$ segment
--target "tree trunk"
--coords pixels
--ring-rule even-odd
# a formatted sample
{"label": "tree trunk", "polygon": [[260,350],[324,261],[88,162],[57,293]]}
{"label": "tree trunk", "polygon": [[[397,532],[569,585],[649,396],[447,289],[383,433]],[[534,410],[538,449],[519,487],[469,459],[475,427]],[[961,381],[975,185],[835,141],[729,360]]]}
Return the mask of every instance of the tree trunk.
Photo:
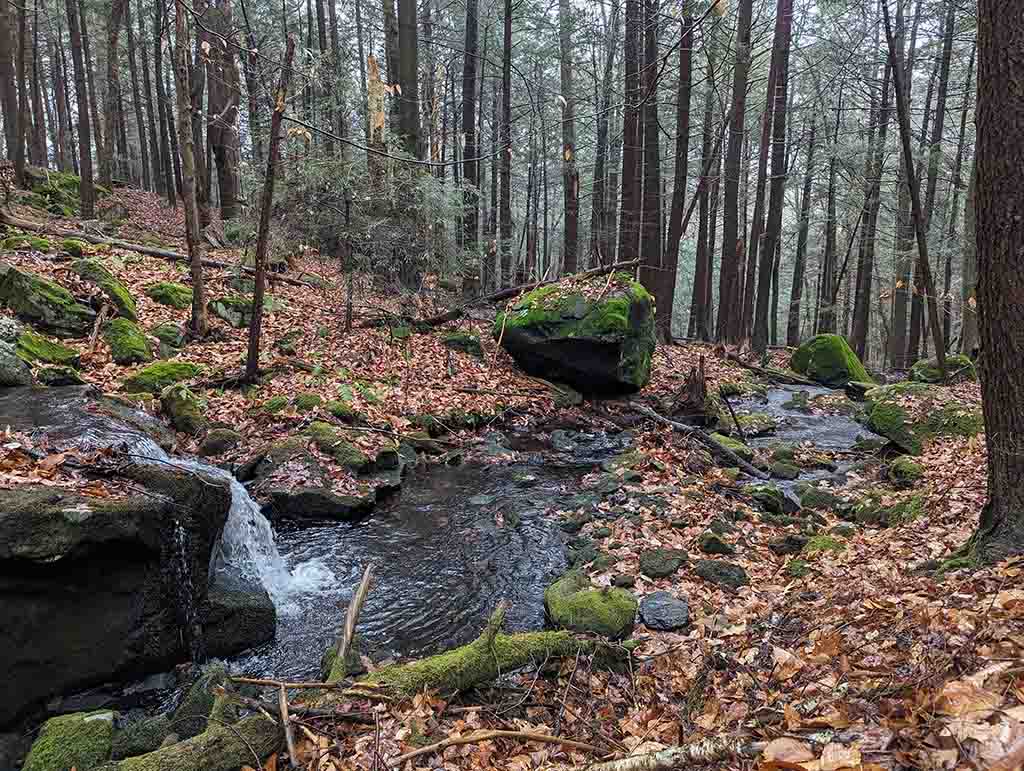
{"label": "tree trunk", "polygon": [[[395,10],[395,0],[383,0],[382,8],[383,16],[385,51],[387,66],[387,82],[393,89],[396,84],[401,88],[400,81],[400,67],[399,28]],[[390,115],[390,127],[393,134],[399,134],[401,130],[401,122],[398,97],[392,92]]]}
{"label": "tree trunk", "polygon": [[[722,251],[719,288],[719,337],[729,343],[737,343],[742,335],[742,315],[735,312],[742,300],[741,255],[745,251],[739,229],[739,188],[742,152],[745,136],[746,95],[751,56],[751,32],[753,0],[740,0],[737,21],[736,59],[733,78],[731,112],[732,116],[724,165],[724,197]],[[767,155],[764,147],[761,155]]]}
{"label": "tree trunk", "polygon": [[33,17],[32,35],[33,33],[31,92],[33,119],[32,148],[35,163],[44,168],[48,167],[48,157],[46,133],[46,113],[43,103],[39,37],[39,11],[38,0],[34,1],[33,8]]}
{"label": "tree trunk", "polygon": [[[360,83],[360,88],[362,99],[362,104],[367,106],[367,58],[364,46],[364,35],[362,19],[362,0],[355,0],[354,4],[355,8],[356,29],[357,35],[357,48],[359,59]],[[369,116],[367,115],[364,121],[365,140],[369,145],[370,141],[370,131]]]}
{"label": "tree trunk", "polygon": [[274,95],[274,108],[271,119],[268,160],[262,193],[255,259],[255,275],[245,377],[246,383],[255,383],[258,376],[261,329],[269,239],[270,219],[274,192],[276,171],[280,156],[281,126],[285,111],[295,45],[294,35],[289,35],[287,39],[285,57],[278,87]]}
{"label": "tree trunk", "polygon": [[99,164],[101,184],[109,188],[112,184],[116,134],[116,122],[119,118],[119,90],[118,43],[126,0],[113,0],[109,6],[110,14],[106,20],[107,30],[106,69],[106,91],[105,95],[103,141],[100,150]]}
{"label": "tree trunk", "polygon": [[207,135],[216,167],[221,214],[221,219],[226,221],[238,217],[241,193],[239,174],[240,151],[237,124],[240,100],[239,78],[235,58],[233,15],[231,0],[220,0],[217,6],[206,13],[209,18],[207,23],[217,35],[212,38],[209,56],[209,93]]}
{"label": "tree trunk", "polygon": [[71,43],[77,105],[79,152],[80,186],[80,211],[82,218],[87,220],[95,217],[94,205],[95,197],[91,152],[90,115],[87,102],[86,80],[81,31],[79,24],[79,4],[73,0],[67,0],[66,7]]}
{"label": "tree trunk", "polygon": [[[960,193],[963,186],[962,174],[967,124],[971,106],[971,92],[976,48],[973,44],[963,91],[963,101],[955,162],[952,181],[953,192],[946,240],[943,244],[944,264],[943,334],[948,349],[952,336],[952,246],[957,240],[957,226],[960,209]],[[967,276],[962,276],[963,281]]]}
{"label": "tree trunk", "polygon": [[97,93],[91,49],[91,37],[88,31],[88,20],[86,8],[83,0],[66,0],[66,2],[77,2],[85,70],[88,93],[88,106],[90,113],[90,126],[96,150],[97,156],[101,155],[104,144],[103,132],[99,116],[99,101]]}
{"label": "tree trunk", "polygon": [[16,10],[13,0],[0,0],[0,108],[2,108],[6,153],[9,160],[14,160],[18,133],[18,97],[15,79],[15,54],[12,15]]}
{"label": "tree trunk", "polygon": [[661,196],[660,146],[657,99],[658,21],[658,0],[645,0],[644,34],[645,42],[644,46],[643,167],[644,171],[641,221],[642,231],[642,259],[640,271],[641,282],[654,294],[656,310],[656,334],[661,341],[668,341],[671,337],[671,300],[674,289],[675,276],[667,274],[662,263]]}
{"label": "tree trunk", "polygon": [[979,344],[977,289],[978,268],[976,234],[976,184],[977,176],[976,159],[973,163],[967,192],[964,216],[964,241],[962,263],[962,317],[960,347],[960,352],[975,357]]}
{"label": "tree trunk", "polygon": [[[576,161],[575,102],[572,80],[573,69],[571,31],[572,21],[569,0],[559,0],[560,83],[562,102],[562,170],[564,207],[562,268],[563,274],[570,275],[577,271],[578,259],[579,194],[579,174]],[[506,81],[504,88],[510,87]]]}
{"label": "tree trunk", "polygon": [[590,252],[601,265],[614,261],[614,255],[604,252],[604,246],[608,242],[607,223],[607,205],[608,201],[607,184],[607,158],[609,146],[609,129],[614,72],[614,66],[619,30],[619,8],[616,4],[612,9],[610,20],[605,39],[605,60],[601,86],[600,100],[597,105],[597,143],[592,194]]}
{"label": "tree trunk", "polygon": [[143,92],[149,141],[150,172],[152,185],[151,189],[161,195],[166,193],[165,180],[163,176],[163,165],[160,145],[158,141],[157,124],[155,113],[153,91],[149,71],[149,60],[146,30],[144,24],[145,14],[141,12],[141,3],[138,18],[139,45],[141,56],[141,65]]}
{"label": "tree trunk", "polygon": [[480,153],[477,142],[476,123],[477,102],[476,98],[477,84],[478,20],[478,0],[466,0],[465,36],[462,81],[462,132],[464,140],[464,161],[463,216],[464,250],[472,256],[464,289],[467,294],[476,294],[483,284],[479,261],[479,213],[478,204],[480,194],[477,157]]}
{"label": "tree trunk", "polygon": [[415,158],[420,158],[420,142],[418,78],[418,30],[416,0],[398,0],[399,56],[399,81],[401,93],[398,99],[399,109],[399,125],[406,153]]}
{"label": "tree trunk", "polygon": [[625,84],[621,184],[622,188],[619,233],[618,260],[623,261],[635,259],[639,254],[641,201],[640,176],[642,157],[640,151],[640,89],[639,44],[641,23],[640,16],[640,0],[625,0],[625,29],[624,54]]}
{"label": "tree trunk", "polygon": [[712,125],[715,94],[714,62],[712,54],[709,49],[706,73],[705,102],[702,130],[701,171],[703,176],[698,181],[697,197],[698,201],[698,229],[694,278],[691,298],[690,319],[688,326],[688,336],[710,341],[712,331],[710,327],[710,295],[708,291],[708,285],[711,268],[708,227],[710,218],[708,183],[704,176],[709,173],[712,161]]}
{"label": "tree trunk", "polygon": [[503,280],[511,284],[513,280],[512,263],[511,173],[511,71],[512,49],[512,16],[513,4],[512,0],[505,0],[504,16],[502,98],[501,139],[501,190],[500,213],[500,246]]}
{"label": "tree trunk", "polygon": [[[190,60],[191,108],[196,205],[199,217],[199,228],[201,232],[210,222],[210,192],[211,172],[204,129],[204,99],[207,76],[207,57],[204,52],[205,47],[212,49],[208,34],[204,26],[196,26],[196,48],[194,58]],[[194,11],[201,19],[208,15],[210,0],[195,0],[193,7]]]}
{"label": "tree trunk", "polygon": [[909,107],[895,46],[887,3],[882,3],[889,52],[889,57],[895,91],[905,171],[909,183],[912,212],[918,246],[918,269],[922,276],[924,289],[930,299],[928,304],[929,322],[933,339],[940,342],[936,351],[939,369],[944,378],[946,372],[945,351],[941,343],[941,332],[935,298],[935,294],[928,256],[926,226],[921,205],[918,180],[914,170],[910,140]]}
{"label": "tree trunk", "polygon": [[1021,273],[1021,246],[1024,242],[1024,195],[1019,162],[1021,150],[1020,126],[1024,124],[1024,97],[1017,85],[1024,81],[1024,6],[1010,0],[980,0],[978,7],[978,131],[976,211],[978,269],[978,294],[982,371],[982,391],[988,453],[988,502],[983,510],[973,544],[976,556],[989,563],[1024,551],[1024,459],[1020,445],[1024,430],[1024,319],[1024,277]]}
{"label": "tree trunk", "polygon": [[161,0],[155,3],[155,12],[153,26],[154,78],[156,87],[157,111],[159,118],[159,135],[160,155],[162,165],[163,185],[168,201],[172,206],[176,206],[177,185],[173,168],[177,161],[176,147],[172,157],[172,130],[170,119],[168,97],[164,85],[162,53],[162,37],[163,23],[166,18]]}
{"label": "tree trunk", "polygon": [[66,84],[61,65],[60,43],[58,38],[51,48],[51,58],[54,98],[57,122],[56,143],[55,148],[58,169],[63,172],[72,172],[71,156],[72,154],[69,142],[70,132],[69,112],[67,108]]}
{"label": "tree trunk", "polygon": [[28,91],[26,83],[27,31],[26,17],[28,13],[23,5],[17,8],[17,69],[18,99],[16,137],[13,156],[15,172],[15,179],[20,186],[25,186],[25,175],[27,144],[31,118],[28,102]]}
{"label": "tree trunk", "polygon": [[826,213],[825,248],[820,271],[819,289],[817,298],[818,314],[815,329],[817,333],[829,333],[835,330],[835,316],[834,299],[837,289],[835,285],[835,274],[837,226],[836,197],[837,167],[836,149],[839,137],[843,110],[843,84],[841,84],[837,101],[835,129],[832,139],[832,149],[830,153]]}
{"label": "tree trunk", "polygon": [[150,172],[149,150],[147,141],[146,130],[147,125],[143,115],[143,103],[139,83],[135,36],[131,14],[131,0],[126,0],[124,8],[124,15],[125,25],[128,37],[128,52],[130,76],[132,87],[132,99],[138,133],[141,164],[141,178],[144,189],[153,190],[153,184]]}
{"label": "tree trunk", "polygon": [[190,333],[197,338],[205,337],[207,327],[204,280],[202,272],[203,242],[200,236],[200,226],[196,195],[197,183],[195,141],[192,129],[194,103],[192,98],[193,90],[190,80],[189,52],[190,48],[187,26],[187,9],[183,0],[176,0],[175,33],[175,64],[178,119],[178,131],[181,147],[182,183],[182,196],[184,205],[186,238],[190,259],[193,296],[190,323]]}
{"label": "tree trunk", "polygon": [[686,193],[690,122],[690,105],[692,93],[692,66],[693,26],[691,16],[685,12],[681,20],[681,38],[679,50],[679,64],[676,125],[675,164],[673,191],[669,221],[665,260],[666,268],[675,274],[678,263],[678,256],[682,233],[682,223]]}
{"label": "tree trunk", "polygon": [[762,353],[767,349],[769,324],[769,304],[775,253],[781,239],[782,213],[787,174],[786,161],[786,135],[788,75],[791,33],[792,29],[792,0],[778,0],[776,38],[773,46],[776,72],[776,86],[773,113],[772,168],[768,213],[758,281],[755,320],[752,337],[752,347],[755,352]]}
{"label": "tree trunk", "polygon": [[[168,48],[169,58],[164,73],[165,79],[163,89],[167,97],[166,109],[167,119],[167,126],[170,144],[170,156],[172,160],[174,179],[178,197],[182,196],[183,185],[179,147],[179,139],[170,99],[170,89],[173,64],[173,48],[169,43]],[[165,13],[165,21],[168,18]]]}
{"label": "tree trunk", "polygon": [[814,173],[814,163],[816,131],[816,116],[812,112],[808,144],[808,153],[801,202],[800,216],[789,307],[787,321],[786,345],[792,347],[798,346],[800,342],[800,315],[805,269]]}

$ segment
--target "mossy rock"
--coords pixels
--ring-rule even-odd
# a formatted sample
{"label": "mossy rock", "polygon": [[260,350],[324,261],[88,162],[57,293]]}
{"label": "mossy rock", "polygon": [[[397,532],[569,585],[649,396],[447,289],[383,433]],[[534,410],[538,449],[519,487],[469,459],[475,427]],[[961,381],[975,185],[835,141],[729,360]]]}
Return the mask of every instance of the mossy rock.
{"label": "mossy rock", "polygon": [[0,251],[28,250],[40,252],[49,252],[51,249],[51,243],[48,239],[40,237],[28,235],[15,235],[6,238],[0,241]]}
{"label": "mossy rock", "polygon": [[744,491],[765,511],[772,514],[780,514],[789,513],[790,506],[782,490],[774,484],[753,484],[745,487]]}
{"label": "mossy rock", "polygon": [[81,360],[80,354],[75,350],[67,346],[49,339],[44,336],[30,330],[22,330],[17,336],[17,355],[29,364],[44,363],[79,368]]}
{"label": "mossy rock", "polygon": [[639,557],[640,569],[642,574],[651,578],[664,578],[674,574],[688,561],[688,555],[686,551],[680,549],[662,548],[656,548],[641,552]]}
{"label": "mossy rock", "polygon": [[800,484],[797,489],[801,505],[805,508],[817,510],[830,510],[835,508],[841,504],[842,500],[831,491],[815,484]]}
{"label": "mossy rock", "polygon": [[734,591],[750,583],[748,575],[742,567],[722,560],[699,560],[696,564],[694,569],[697,575],[703,579],[720,587],[729,589]]}
{"label": "mossy rock", "polygon": [[365,416],[359,411],[348,401],[344,399],[336,399],[328,402],[325,406],[326,410],[333,416],[348,423],[357,423],[365,420]]}
{"label": "mossy rock", "polygon": [[150,330],[150,334],[158,339],[160,344],[161,358],[169,358],[177,353],[185,344],[187,340],[187,334],[184,328],[180,325],[170,322],[164,322],[154,327]]}
{"label": "mossy rock", "polygon": [[189,688],[173,715],[171,722],[174,730],[182,740],[191,738],[206,730],[208,721],[214,706],[215,698],[212,688],[223,684],[227,678],[227,673],[223,665],[213,664],[206,668],[200,677]]}
{"label": "mossy rock", "polygon": [[585,573],[574,570],[568,572],[546,589],[544,596],[545,605],[549,618],[556,627],[582,633],[591,633],[614,639],[623,639],[633,630],[638,602],[631,593],[621,588],[609,587],[601,589],[594,588]]}
{"label": "mossy rock", "polygon": [[881,389],[874,389],[868,393],[868,402],[866,410],[866,425],[872,431],[886,438],[904,452],[913,455],[919,455],[922,450],[921,440],[911,426],[909,412],[898,402],[880,399],[876,400],[871,399],[871,395],[890,387],[885,387]]}
{"label": "mossy rock", "polygon": [[311,392],[305,392],[297,395],[294,400],[294,404],[297,411],[304,413],[313,411],[322,405],[323,401],[322,397],[318,394]]}
{"label": "mossy rock", "polygon": [[921,464],[904,455],[893,460],[889,465],[887,473],[890,479],[894,482],[901,485],[909,485],[923,477],[924,470]]}
{"label": "mossy rock", "polygon": [[17,317],[59,337],[84,337],[90,333],[96,315],[92,309],[78,303],[68,291],[56,283],[27,271],[22,271],[7,263],[0,262],[0,299]]}
{"label": "mossy rock", "polygon": [[275,414],[280,412],[287,408],[289,401],[287,397],[280,395],[269,398],[265,401],[262,406],[263,411],[269,414]]}
{"label": "mossy rock", "polygon": [[778,443],[769,446],[770,453],[770,457],[772,461],[795,464],[797,448],[790,444]]}
{"label": "mossy rock", "polygon": [[[206,305],[210,313],[224,321],[234,328],[239,329],[248,327],[252,318],[252,298],[241,296],[227,296],[210,300]],[[263,300],[263,313],[270,313],[281,307],[271,295],[267,294]]]}
{"label": "mossy rock", "polygon": [[74,713],[51,718],[44,724],[23,765],[23,771],[89,771],[108,760],[111,755],[115,714],[107,709],[98,711]]}
{"label": "mossy rock", "polygon": [[173,728],[169,716],[161,714],[153,717],[147,717],[115,732],[112,748],[111,760],[119,760],[145,754],[153,751],[159,748],[167,736],[172,733]]}
{"label": "mossy rock", "polygon": [[777,427],[777,421],[771,416],[764,413],[737,414],[735,422],[731,415],[720,415],[716,428],[719,433],[731,436],[736,429],[736,422],[738,422],[745,436],[749,438],[762,436],[773,433]]}
{"label": "mossy rock", "polygon": [[188,286],[180,283],[165,281],[150,284],[145,290],[145,294],[151,299],[158,303],[182,310],[191,308],[193,296],[193,290]]}
{"label": "mossy rock", "polygon": [[315,421],[307,427],[306,432],[319,451],[329,456],[340,464],[357,471],[365,470],[371,461],[360,449],[344,438],[336,428],[327,423]]}
{"label": "mossy rock", "polygon": [[53,387],[77,385],[84,385],[85,381],[77,370],[69,366],[51,365],[34,370],[34,374],[38,382],[43,385]]}
{"label": "mossy rock", "polygon": [[142,330],[137,323],[126,318],[115,318],[104,325],[104,338],[110,348],[112,357],[116,364],[127,365],[151,362],[154,358],[149,342]]}
{"label": "mossy rock", "polygon": [[736,552],[735,548],[719,535],[710,531],[706,531],[699,536],[698,541],[698,547],[704,554],[725,555],[730,555]]}
{"label": "mossy rock", "polygon": [[752,396],[758,396],[763,397],[767,395],[767,388],[763,384],[757,383],[747,380],[728,380],[721,383],[718,389],[720,394],[726,398],[730,398]]}
{"label": "mossy rock", "polygon": [[63,250],[76,259],[81,258],[87,254],[90,248],[88,243],[78,239],[68,238],[61,241],[61,246]]}
{"label": "mossy rock", "polygon": [[[29,205],[59,216],[72,217],[80,212],[80,177],[71,173],[48,170],[35,167],[31,167],[25,171],[32,192],[29,198]],[[97,199],[109,195],[110,191],[106,188],[97,184],[94,186]]]}
{"label": "mossy rock", "polygon": [[81,258],[74,261],[71,266],[72,270],[83,279],[99,287],[107,298],[116,309],[120,317],[134,321],[138,319],[135,301],[128,289],[100,261],[94,258]]}
{"label": "mossy rock", "polygon": [[846,547],[844,543],[829,535],[816,535],[808,540],[803,549],[805,555],[812,556],[822,553],[835,553],[843,551]]}
{"label": "mossy rock", "polygon": [[810,402],[809,392],[802,390],[793,393],[791,397],[782,405],[784,409],[801,412],[809,414],[813,412]]}
{"label": "mossy rock", "polygon": [[920,432],[923,438],[942,437],[971,437],[980,434],[984,429],[984,417],[980,410],[975,409],[952,403],[948,403],[938,409],[930,411],[920,426]]}
{"label": "mossy rock", "polygon": [[709,434],[718,444],[731,451],[743,460],[749,462],[753,460],[754,454],[753,450],[741,441],[719,433]]}
{"label": "mossy rock", "polygon": [[882,528],[906,524],[910,523],[924,515],[924,495],[917,494],[904,498],[893,504],[883,504],[881,496],[872,492],[865,497],[852,507],[852,517],[860,524]]}
{"label": "mossy rock", "polygon": [[636,392],[649,381],[655,345],[653,298],[643,286],[627,275],[618,273],[594,278],[591,295],[577,286],[558,283],[540,287],[520,297],[508,311],[497,314],[493,329],[494,336],[525,371],[552,381],[566,383],[584,395],[610,395]]}
{"label": "mossy rock", "polygon": [[31,368],[22,358],[17,355],[15,347],[10,342],[0,341],[0,388],[32,385],[33,375]]}
{"label": "mossy rock", "polygon": [[201,456],[215,456],[220,455],[238,446],[242,440],[242,436],[236,431],[226,428],[217,428],[208,432],[197,450],[197,454]]}
{"label": "mossy rock", "polygon": [[161,393],[163,389],[170,385],[196,377],[201,371],[201,367],[192,363],[177,361],[158,361],[143,368],[125,380],[122,387],[127,393],[146,393],[157,395]]}
{"label": "mossy rock", "polygon": [[871,376],[843,336],[834,334],[819,334],[801,345],[793,355],[790,362],[791,369],[827,386],[834,387],[841,387],[852,381],[866,382],[871,380]]}
{"label": "mossy rock", "polygon": [[442,338],[442,342],[446,347],[466,353],[482,359],[484,354],[481,342],[478,336],[472,333],[460,332],[448,333]]}
{"label": "mossy rock", "polygon": [[[955,376],[957,382],[968,380],[977,381],[977,372],[973,361],[967,356],[963,354],[956,354],[946,357],[946,371],[949,376]],[[936,384],[943,382],[942,374],[939,367],[937,358],[932,360],[919,360],[912,365],[909,374],[910,381],[925,383]]]}
{"label": "mossy rock", "polygon": [[806,561],[798,558],[793,558],[788,561],[784,568],[784,572],[789,578],[799,579],[809,575],[810,569]]}
{"label": "mossy rock", "polygon": [[866,395],[866,426],[876,433],[882,435],[905,453],[911,455],[920,455],[924,441],[936,437],[970,437],[981,433],[984,428],[983,414],[978,410],[951,402],[940,406],[927,409],[924,419],[914,423],[910,415],[900,402],[901,397],[923,398],[930,394],[930,386],[920,383],[908,382],[871,389]]}
{"label": "mossy rock", "polygon": [[770,464],[771,475],[776,478],[784,480],[795,480],[800,474],[800,469],[796,466],[792,464],[780,461],[776,461]]}
{"label": "mossy rock", "polygon": [[170,385],[164,388],[160,394],[162,410],[176,430],[192,435],[196,434],[204,428],[206,423],[203,406],[200,398],[184,385],[179,383]]}
{"label": "mossy rock", "polygon": [[845,386],[845,393],[848,398],[855,401],[863,401],[868,391],[878,387],[876,383],[872,382],[849,381]]}

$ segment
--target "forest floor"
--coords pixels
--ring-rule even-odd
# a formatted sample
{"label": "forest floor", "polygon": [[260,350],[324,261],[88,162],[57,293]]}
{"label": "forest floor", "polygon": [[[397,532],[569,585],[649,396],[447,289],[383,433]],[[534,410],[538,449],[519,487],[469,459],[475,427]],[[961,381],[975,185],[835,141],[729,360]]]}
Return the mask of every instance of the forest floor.
{"label": "forest floor", "polygon": [[[505,677],[497,684],[453,697],[430,692],[403,703],[373,704],[353,698],[348,710],[372,710],[374,725],[314,720],[297,735],[301,768],[318,769],[384,768],[384,760],[481,729],[545,733],[601,747],[609,759],[636,755],[709,737],[771,742],[754,760],[725,756],[710,767],[799,769],[1018,768],[1024,740],[1024,559],[982,569],[921,570],[922,563],[949,558],[971,535],[986,494],[984,437],[946,438],[929,443],[919,460],[924,475],[908,487],[890,483],[882,457],[862,465],[836,493],[838,501],[867,499],[911,513],[888,526],[850,525],[837,506],[820,511],[819,536],[787,553],[776,545],[803,532],[801,524],[764,518],[726,470],[714,466],[700,447],[672,429],[641,420],[634,428],[639,455],[624,485],[630,517],[582,524],[581,537],[607,525],[603,558],[590,573],[595,585],[610,586],[614,575],[635,575],[635,595],[665,590],[689,602],[690,625],[677,633],[636,628],[637,649],[629,672],[611,673],[578,658]],[[425,333],[396,333],[395,327],[363,326],[386,311],[420,318],[445,309],[456,299],[432,279],[416,296],[387,295],[367,277],[355,281],[355,327],[344,331],[344,281],[335,262],[307,253],[286,275],[309,272],[328,282],[322,290],[273,282],[274,311],[265,316],[262,367],[275,372],[266,383],[246,391],[219,385],[244,365],[247,333],[212,319],[213,337],[186,345],[176,358],[204,368],[191,385],[205,399],[207,420],[236,429],[244,439],[218,462],[240,463],[262,445],[326,415],[326,404],[342,398],[360,418],[345,436],[371,456],[432,417],[451,447],[471,445],[488,426],[569,424],[606,430],[631,412],[626,401],[560,406],[559,393],[520,372],[492,337],[486,311]],[[460,744],[411,759],[403,768],[513,769],[586,768],[602,757],[558,744],[507,738]],[[663,546],[698,553],[700,535],[725,518],[732,562],[746,569],[750,585],[731,591],[698,577],[691,560],[668,578],[648,578],[639,569],[640,552]],[[703,357],[710,392],[725,382],[747,381],[751,376],[710,345],[660,346],[651,382],[637,398],[656,409],[670,399]],[[187,281],[187,266],[126,251],[95,248],[137,299],[139,322],[146,330],[167,321],[185,325],[189,313],[150,300],[144,289],[157,281]],[[113,197],[131,212],[117,237],[183,251],[181,217],[144,193],[117,191]],[[57,463],[17,461],[10,447],[25,439],[9,433],[0,461],[0,485],[56,484],[95,489],[94,483]],[[106,391],[119,392],[125,379],[144,365],[117,366],[104,344],[68,341],[82,356],[82,377]],[[52,255],[21,249],[0,254],[0,259],[52,278],[82,297],[95,292]],[[977,384],[932,387],[928,410],[938,402],[981,403]],[[473,332],[483,348],[479,357],[446,347],[444,337],[454,331]],[[233,270],[206,270],[209,297],[232,295]],[[339,490],[360,488],[356,476],[322,456]],[[242,254],[236,248],[211,251],[209,257],[234,263]],[[194,452],[199,439],[179,434],[179,451]],[[266,410],[268,400],[284,396],[288,402],[279,412]],[[643,505],[649,492],[668,504],[656,509]],[[293,353],[274,345],[291,332]],[[159,414],[159,401],[141,400],[141,407]],[[823,459],[812,445],[797,452]],[[24,209],[18,214],[40,220],[40,212]],[[776,364],[788,364],[788,354],[778,351]],[[284,768],[276,757],[264,769]],[[810,409],[829,411],[827,399]],[[924,405],[909,395],[906,406]]]}

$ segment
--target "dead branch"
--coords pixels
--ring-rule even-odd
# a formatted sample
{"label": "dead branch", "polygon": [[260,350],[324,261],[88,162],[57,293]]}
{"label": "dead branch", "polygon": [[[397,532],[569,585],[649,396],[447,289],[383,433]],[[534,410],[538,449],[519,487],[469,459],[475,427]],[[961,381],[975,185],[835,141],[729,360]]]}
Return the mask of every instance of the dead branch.
{"label": "dead branch", "polygon": [[[66,230],[47,223],[38,223],[21,219],[0,211],[0,222],[20,229],[57,237],[79,240],[94,244],[111,246],[175,262],[189,262],[189,256],[171,250],[131,243],[117,239],[100,237],[80,231]],[[202,266],[230,270],[239,270],[249,273],[255,273],[255,269],[239,264],[234,264],[205,258],[201,260]],[[312,284],[286,276],[268,272],[267,277],[270,281],[311,288],[315,288]]]}
{"label": "dead branch", "polygon": [[[347,611],[343,633],[337,643],[337,653],[329,680],[341,680],[347,673],[346,658],[354,636],[358,617],[367,596],[373,569],[372,564],[368,564],[364,571],[361,581],[351,599]],[[341,669],[335,678],[335,669]]]}
{"label": "dead branch", "polygon": [[751,476],[760,479],[767,479],[768,475],[760,471],[712,438],[709,434],[698,428],[673,421],[660,415],[650,408],[635,402],[629,402],[630,407],[641,414],[671,427],[675,430],[686,435],[692,436],[714,452],[738,467]]}
{"label": "dead branch", "polygon": [[536,742],[559,744],[566,747],[596,754],[603,754],[605,750],[597,746],[565,738],[532,732],[504,730],[481,730],[459,737],[450,737],[436,743],[405,754],[392,761],[392,765],[400,767],[407,761],[425,755],[430,755],[442,751],[447,747],[482,742],[502,738],[510,738]]}
{"label": "dead branch", "polygon": [[282,684],[279,690],[279,707],[281,722],[283,727],[288,758],[289,767],[294,768],[298,759],[293,730],[289,716],[287,695],[286,690]]}
{"label": "dead branch", "polygon": [[726,354],[726,358],[744,368],[754,372],[765,379],[778,383],[797,385],[803,385],[815,387],[824,387],[820,383],[804,377],[788,370],[782,370],[772,367],[765,368],[750,364],[744,361],[737,355],[731,352]]}
{"label": "dead branch", "polygon": [[733,420],[735,426],[742,442],[746,445],[747,439],[729,400],[723,389],[720,386],[719,391],[719,396],[727,408],[729,413]]}
{"label": "dead branch", "polygon": [[722,738],[710,738],[691,744],[670,748],[653,753],[638,755],[616,760],[599,763],[588,767],[587,771],[671,771],[678,768],[685,768],[695,764],[705,765],[744,758],[748,759],[755,758],[761,753],[765,745],[763,742],[745,742]]}
{"label": "dead branch", "polygon": [[101,307],[99,314],[98,314],[91,334],[88,348],[90,355],[95,353],[99,332],[103,324],[111,309],[105,302]]}

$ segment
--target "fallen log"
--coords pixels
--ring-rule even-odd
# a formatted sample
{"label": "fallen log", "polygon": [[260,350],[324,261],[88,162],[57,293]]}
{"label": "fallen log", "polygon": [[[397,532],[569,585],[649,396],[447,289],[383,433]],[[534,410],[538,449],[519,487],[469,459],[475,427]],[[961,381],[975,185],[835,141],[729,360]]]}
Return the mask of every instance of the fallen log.
{"label": "fallen log", "polygon": [[[401,319],[414,328],[424,329],[435,327],[461,318],[471,308],[515,297],[524,291],[531,290],[570,278],[588,278],[606,274],[639,265],[640,259],[634,259],[584,271],[559,278],[522,284],[469,300],[443,313],[424,319]],[[378,318],[366,322],[361,326],[370,327],[389,326],[389,320],[396,318],[389,313],[387,318]]]}
{"label": "fallen log", "polygon": [[727,359],[746,369],[754,372],[763,378],[778,383],[797,385],[805,385],[813,387],[826,387],[816,381],[801,376],[797,373],[772,367],[762,367],[750,364],[744,361],[737,355],[733,353],[727,353]]}
{"label": "fallen log", "polygon": [[635,402],[630,402],[630,407],[639,413],[670,427],[681,433],[695,438],[715,453],[725,458],[731,463],[737,466],[749,475],[759,479],[768,479],[768,475],[760,471],[727,448],[721,445],[707,433],[698,428],[673,421],[660,415],[650,408]]}
{"label": "fallen log", "polygon": [[669,748],[657,752],[631,756],[626,758],[599,763],[587,767],[586,771],[671,771],[696,765],[705,765],[727,761],[756,758],[764,749],[765,742],[745,742],[727,739],[712,738],[685,745]]}
{"label": "fallen log", "polygon": [[[75,239],[94,244],[111,246],[128,250],[174,262],[189,262],[188,255],[161,248],[127,242],[122,240],[97,236],[80,231],[67,230],[43,223],[38,223],[21,219],[0,211],[0,222],[24,230],[70,239]],[[201,261],[203,266],[207,267],[230,270],[239,270],[254,274],[256,269],[245,266],[206,258]],[[274,273],[267,273],[267,279],[300,287],[316,288],[311,284],[300,280]]]}

